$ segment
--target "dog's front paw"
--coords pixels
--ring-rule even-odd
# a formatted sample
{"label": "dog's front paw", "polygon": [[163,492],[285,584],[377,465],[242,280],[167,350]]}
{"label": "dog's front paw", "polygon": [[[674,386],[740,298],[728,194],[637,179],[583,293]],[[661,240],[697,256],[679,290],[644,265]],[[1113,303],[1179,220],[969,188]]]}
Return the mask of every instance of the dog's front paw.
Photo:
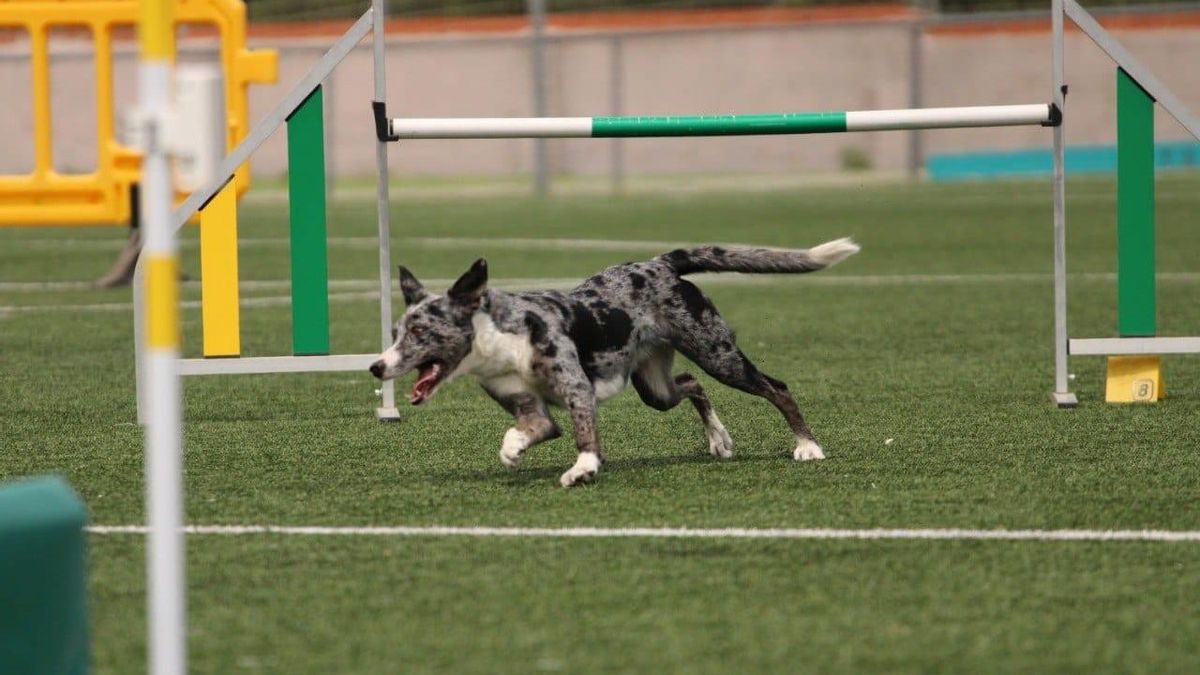
{"label": "dog's front paw", "polygon": [[719,424],[715,427],[707,430],[710,452],[715,457],[726,459],[733,457],[733,442],[731,437],[725,427]]}
{"label": "dog's front paw", "polygon": [[793,453],[794,460],[799,461],[817,460],[826,458],[821,447],[815,442],[809,439],[801,439],[795,449]]}
{"label": "dog's front paw", "polygon": [[524,451],[529,445],[529,438],[527,434],[515,428],[510,428],[506,433],[500,451],[500,458],[503,464],[510,468],[515,468],[519,463]]}
{"label": "dog's front paw", "polygon": [[592,482],[600,467],[600,460],[594,453],[586,452],[580,454],[575,465],[560,477],[560,482],[563,487],[571,487]]}

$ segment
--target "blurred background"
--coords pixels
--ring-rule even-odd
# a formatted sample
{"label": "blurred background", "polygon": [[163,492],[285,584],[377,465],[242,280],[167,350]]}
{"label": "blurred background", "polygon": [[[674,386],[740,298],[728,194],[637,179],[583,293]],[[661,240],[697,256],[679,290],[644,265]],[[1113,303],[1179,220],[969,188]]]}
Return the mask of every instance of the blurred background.
{"label": "blurred background", "polygon": [[[1049,0],[915,0],[888,2],[849,0],[405,0],[388,2],[388,111],[394,116],[586,116],[746,113],[881,109],[1046,102],[1050,97]],[[700,139],[415,141],[402,143],[391,152],[393,178],[406,186],[468,190],[619,191],[710,181],[767,185],[853,180],[957,179],[1047,173],[1049,136],[1037,127],[1013,128]],[[251,122],[263,115],[370,3],[364,0],[249,0],[249,46],[279,51],[279,83],[251,88]],[[1090,0],[1084,4],[1191,108],[1200,108],[1200,69],[1177,66],[1200,61],[1200,2]],[[1073,172],[1109,172],[1115,160],[1115,92],[1111,63],[1084,35],[1072,29],[1067,40],[1068,138],[1074,153]],[[368,190],[373,177],[370,44],[368,40],[326,82],[327,160],[332,189]],[[55,168],[62,173],[88,173],[96,164],[94,99],[71,94],[91,87],[94,69],[90,33],[58,29],[51,36]],[[0,120],[0,174],[26,173],[33,164],[33,109],[15,105]],[[18,29],[0,31],[0,79],[6,91],[29,91],[29,41]],[[1200,147],[1160,109],[1157,130],[1160,168],[1200,165]],[[280,133],[253,157],[252,172],[261,188],[285,182],[287,153]],[[124,110],[135,98],[135,46],[131,38],[115,47],[116,106]],[[201,25],[180,28],[181,60],[216,60],[214,33]]]}

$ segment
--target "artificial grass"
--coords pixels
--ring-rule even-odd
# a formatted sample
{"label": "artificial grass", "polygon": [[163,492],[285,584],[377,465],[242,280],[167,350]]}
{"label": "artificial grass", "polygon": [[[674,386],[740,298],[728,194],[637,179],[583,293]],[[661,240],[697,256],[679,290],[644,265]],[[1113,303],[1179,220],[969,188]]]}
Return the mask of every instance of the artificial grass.
{"label": "artificial grass", "polygon": [[[236,537],[190,538],[191,661],[194,672],[349,673],[730,672],[1194,672],[1200,662],[1192,637],[1200,627],[1193,600],[1200,591],[1200,547],[1140,543],[950,542],[790,542],[618,540],[525,540]],[[93,538],[95,611],[110,619],[96,626],[96,656],[101,664],[136,664],[143,657],[140,566],[120,562],[142,559],[139,537]]]}
{"label": "artificial grass", "polygon": [[[787,428],[771,406],[701,378],[736,443],[734,461],[711,460],[693,409],[653,412],[628,391],[602,408],[599,433],[611,459],[596,486],[567,492],[555,486],[574,456],[570,437],[534,448],[518,471],[502,468],[496,454],[509,419],[473,383],[455,382],[394,426],[373,421],[374,383],[368,374],[192,378],[185,383],[188,522],[237,524],[780,527],[1200,529],[1196,487],[1200,482],[1200,358],[1166,358],[1167,401],[1151,406],[1106,406],[1102,359],[1072,359],[1081,408],[1063,413],[1048,403],[1052,383],[1049,190],[1038,182],[626,198],[496,199],[405,203],[394,208],[395,256],[426,278],[451,278],[482,254],[498,278],[584,277],[602,266],[659,252],[604,249],[552,251],[503,244],[421,245],[421,238],[572,238],[807,245],[853,233],[864,253],[820,275],[705,286],[760,369],[790,383],[830,458],[823,462],[792,463]],[[954,542],[716,542],[386,539],[198,536],[189,539],[193,665],[196,672],[577,671],[1193,670],[1198,548],[1193,544]],[[128,291],[33,290],[0,285],[0,479],[53,470],[65,474],[85,498],[97,524],[142,522],[141,432],[134,424]],[[1071,335],[1105,337],[1115,330],[1112,184],[1084,180],[1070,186]],[[127,536],[92,536],[92,606],[99,672],[128,672],[143,667],[141,539]],[[1160,269],[1160,332],[1195,335],[1200,325],[1195,176],[1160,181]],[[0,283],[90,279],[103,271],[112,254],[69,241],[119,239],[113,230],[0,230]],[[286,237],[285,208],[246,206],[242,218],[244,279],[286,279],[286,248],[268,240]],[[332,306],[334,351],[345,353],[377,349],[377,299],[343,296]],[[291,342],[288,308],[243,308],[245,354],[285,354]],[[369,247],[331,246],[332,279],[370,279],[377,264]],[[370,203],[338,203],[329,232],[333,237],[369,237],[375,228]],[[187,353],[197,355],[199,311],[184,312]],[[61,305],[116,304],[110,311],[61,309]],[[185,247],[185,270],[199,270],[194,247]],[[286,290],[247,289],[246,296],[286,295]]]}

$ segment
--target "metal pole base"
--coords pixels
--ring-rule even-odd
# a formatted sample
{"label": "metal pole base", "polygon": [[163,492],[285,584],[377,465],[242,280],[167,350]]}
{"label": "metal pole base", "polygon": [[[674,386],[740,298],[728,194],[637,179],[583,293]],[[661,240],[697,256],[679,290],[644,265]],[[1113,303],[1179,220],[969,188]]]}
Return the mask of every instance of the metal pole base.
{"label": "metal pole base", "polygon": [[1078,400],[1075,394],[1071,392],[1052,392],[1052,398],[1056,405],[1060,409],[1072,409],[1078,407]]}
{"label": "metal pole base", "polygon": [[377,419],[382,422],[398,422],[401,418],[399,411],[396,407],[377,407],[375,413]]}

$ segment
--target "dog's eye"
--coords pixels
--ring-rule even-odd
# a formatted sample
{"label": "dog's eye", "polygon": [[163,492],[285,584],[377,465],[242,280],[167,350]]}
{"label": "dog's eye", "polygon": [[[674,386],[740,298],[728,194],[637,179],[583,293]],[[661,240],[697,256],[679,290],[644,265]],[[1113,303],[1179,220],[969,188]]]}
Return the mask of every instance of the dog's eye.
{"label": "dog's eye", "polygon": [[424,327],[416,325],[409,327],[407,332],[415,337],[420,337],[424,332]]}

